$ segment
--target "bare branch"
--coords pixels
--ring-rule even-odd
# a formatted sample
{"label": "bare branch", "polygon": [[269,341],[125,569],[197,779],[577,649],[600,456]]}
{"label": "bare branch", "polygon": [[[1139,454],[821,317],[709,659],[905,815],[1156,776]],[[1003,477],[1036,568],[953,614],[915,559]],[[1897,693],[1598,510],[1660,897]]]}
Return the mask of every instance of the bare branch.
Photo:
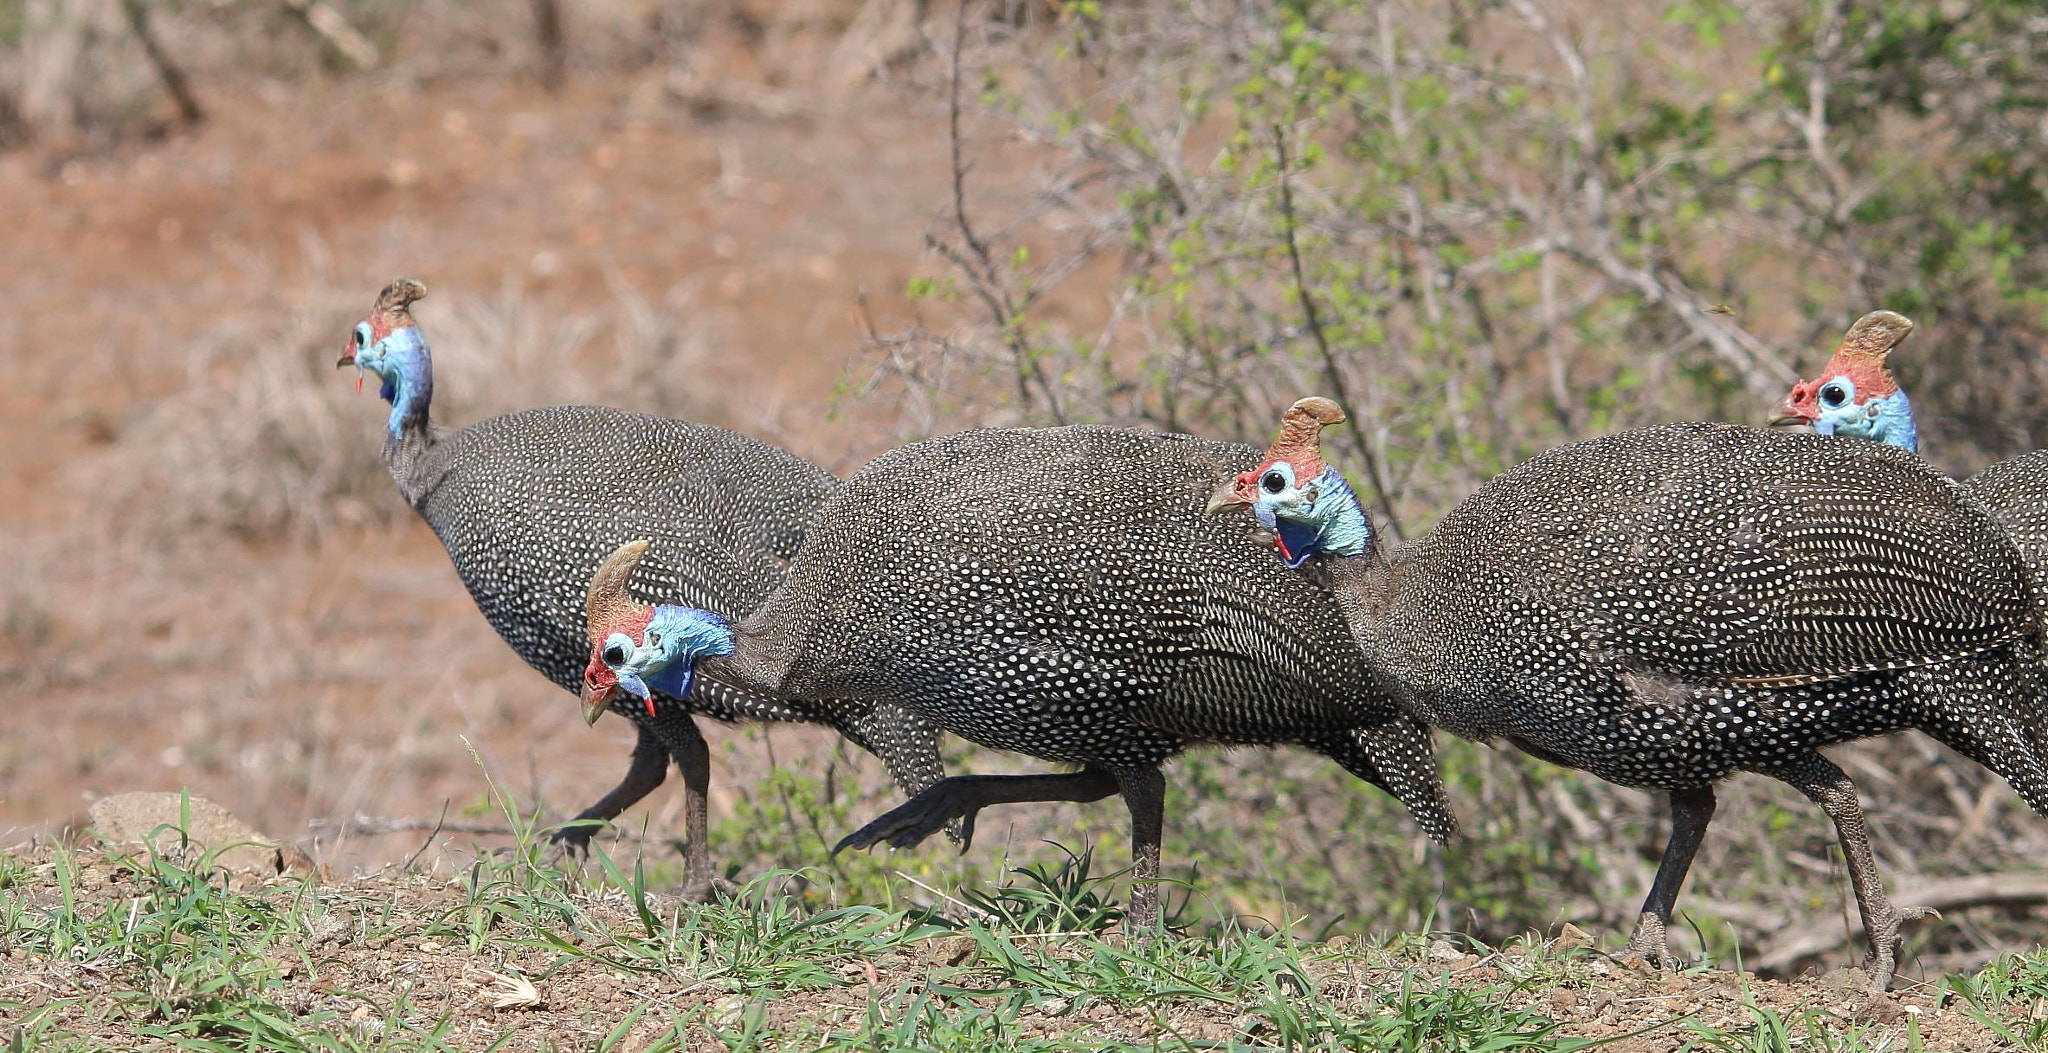
{"label": "bare branch", "polygon": [[122,6],[131,27],[177,108],[181,124],[188,127],[195,126],[205,121],[205,113],[192,92],[185,74],[176,64],[156,36],[145,0],[122,0]]}
{"label": "bare branch", "polygon": [[375,45],[351,26],[340,12],[325,0],[282,0],[283,4],[301,19],[340,54],[359,70],[367,70],[376,66],[381,59]]}
{"label": "bare branch", "polygon": [[[1892,896],[1895,902],[1931,908],[1938,911],[1950,911],[1983,906],[2030,907],[2048,904],[2048,873],[2016,872],[1963,876],[1900,889]],[[1798,921],[1784,927],[1766,945],[1762,954],[1745,960],[1745,965],[1758,972],[1783,970],[1808,957],[1823,954],[1862,936],[1861,918],[1844,919],[1838,914],[1830,912]]]}
{"label": "bare branch", "polygon": [[[1290,263],[1294,292],[1302,307],[1308,330],[1321,355],[1323,379],[1333,398],[1348,417],[1355,421],[1366,420],[1359,413],[1349,393],[1343,370],[1327,337],[1304,269],[1297,238],[1297,222],[1290,182],[1290,163],[1284,129],[1275,125],[1273,132],[1277,162],[1276,177],[1284,241]],[[1384,472],[1370,442],[1361,441],[1360,447],[1376,500],[1396,541],[1405,540],[1399,517],[1392,504]]]}

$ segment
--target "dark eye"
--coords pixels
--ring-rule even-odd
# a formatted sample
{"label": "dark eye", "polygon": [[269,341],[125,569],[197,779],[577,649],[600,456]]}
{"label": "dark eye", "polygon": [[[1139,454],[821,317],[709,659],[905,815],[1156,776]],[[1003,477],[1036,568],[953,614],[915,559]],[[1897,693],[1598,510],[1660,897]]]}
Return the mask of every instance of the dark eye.
{"label": "dark eye", "polygon": [[364,328],[358,327],[354,333],[354,341],[355,345],[358,350],[364,349],[367,345],[367,338],[368,334]]}
{"label": "dark eye", "polygon": [[645,645],[652,648],[660,648],[662,638],[658,632],[648,632],[645,637]]}
{"label": "dark eye", "polygon": [[1838,407],[1843,404],[1847,394],[1840,385],[1831,383],[1823,387],[1820,393],[1820,398],[1823,403],[1831,407]]}
{"label": "dark eye", "polygon": [[1287,480],[1281,472],[1275,471],[1269,471],[1263,475],[1260,482],[1263,490],[1268,493],[1277,494],[1283,492],[1287,486]]}
{"label": "dark eye", "polygon": [[616,667],[625,661],[626,656],[623,648],[618,645],[614,644],[606,647],[602,653],[603,659],[608,666]]}

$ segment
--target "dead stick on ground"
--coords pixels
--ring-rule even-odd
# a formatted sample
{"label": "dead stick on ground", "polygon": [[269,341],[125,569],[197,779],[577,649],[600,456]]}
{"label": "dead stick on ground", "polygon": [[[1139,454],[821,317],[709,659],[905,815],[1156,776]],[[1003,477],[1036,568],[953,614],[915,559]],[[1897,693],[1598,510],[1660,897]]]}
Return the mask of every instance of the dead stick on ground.
{"label": "dead stick on ground", "polygon": [[379,63],[379,52],[375,45],[350,25],[337,9],[323,0],[282,0],[285,6],[301,18],[359,70],[368,70]]}
{"label": "dead stick on ground", "polygon": [[[1898,890],[1893,897],[1895,902],[1929,907],[1939,911],[1991,905],[2010,906],[2048,904],[2048,873],[2021,872],[1970,876],[1939,881],[1917,887]],[[1845,934],[1841,918],[1831,912],[1791,924],[1766,946],[1762,954],[1745,960],[1746,967],[1758,972],[1784,969],[1804,958],[1826,952],[1862,934],[1860,920],[1852,922]]]}
{"label": "dead stick on ground", "polygon": [[[448,833],[461,833],[485,835],[514,835],[519,832],[508,825],[483,822],[430,820],[416,817],[390,817],[358,816],[353,818],[315,818],[308,821],[308,825],[315,828],[339,830],[354,834],[376,835],[431,830]],[[624,841],[637,842],[644,839],[621,828],[615,828],[617,838]]]}

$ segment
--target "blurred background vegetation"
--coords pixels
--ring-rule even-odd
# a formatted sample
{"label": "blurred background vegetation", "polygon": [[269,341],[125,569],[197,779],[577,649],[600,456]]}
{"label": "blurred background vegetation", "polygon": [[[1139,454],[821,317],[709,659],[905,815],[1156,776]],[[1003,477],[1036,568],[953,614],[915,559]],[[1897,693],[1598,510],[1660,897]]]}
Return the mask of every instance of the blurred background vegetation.
{"label": "blurred background vegetation", "polygon": [[[428,97],[448,83],[510,79],[542,94],[606,84],[621,111],[658,112],[685,136],[711,122],[862,121],[908,113],[929,140],[922,179],[895,184],[852,163],[835,171],[924,219],[924,256],[890,289],[864,280],[859,320],[812,353],[838,380],[830,417],[743,419],[700,379],[716,352],[694,319],[705,295],[681,273],[654,295],[612,279],[573,312],[541,307],[522,280],[441,296],[424,311],[457,422],[534,403],[591,400],[732,422],[844,471],[891,442],[977,424],[1113,422],[1263,443],[1281,407],[1309,391],[1338,397],[1352,416],[1333,452],[1397,537],[1418,535],[1482,479],[1551,445],[1644,422],[1704,418],[1759,423],[1797,375],[1815,371],[1849,321],[1877,306],[1906,312],[1921,328],[1896,361],[1914,397],[1930,459],[1956,473],[2035,446],[2048,421],[2043,237],[2048,235],[2048,13],[2022,2],[1711,0],[1609,5],[1560,0],[1245,3],[1171,0],[931,4],[917,0],[458,3],[451,0],[12,0],[0,3],[0,142],[48,167],[202,133],[253,93],[341,91],[351,83]],[[1490,942],[1568,921],[1618,934],[1633,918],[1666,833],[1659,802],[1499,750],[1441,743],[1467,836],[1442,853],[1426,846],[1394,805],[1318,760],[1290,751],[1197,752],[1172,772],[1167,871],[1189,884],[1188,920],[1245,917],[1349,932],[1446,927]],[[331,260],[304,272],[270,310],[213,321],[181,358],[189,378],[132,413],[81,470],[121,514],[105,550],[147,566],[154,552],[229,539],[269,554],[318,551],[335,532],[418,532],[377,466],[374,416],[346,399],[322,357],[376,290]],[[2040,938],[2039,893],[1958,894],[1952,878],[2038,866],[2048,827],[1993,777],[1918,735],[1838,751],[1868,799],[1879,858],[1901,902],[1949,895],[1950,916],[1917,928],[1914,970],[1963,969]],[[1707,951],[1778,970],[1844,958],[1851,903],[1825,818],[1787,788],[1747,776],[1733,781],[1683,902]],[[774,764],[788,730],[720,738],[724,810],[713,851],[744,871],[821,865],[824,845],[888,800],[873,766],[828,746],[805,763]],[[1003,866],[1092,849],[1096,865],[1123,858],[1121,809],[1060,807],[1011,816],[1010,848],[835,859],[817,896],[917,900],[990,883]],[[25,567],[8,602],[0,686],[39,693],[93,653],[46,657],[64,630],[49,570]],[[736,323],[715,344],[739,356],[760,353],[758,332]],[[288,692],[303,666],[264,671],[257,691]],[[1017,770],[1016,760],[963,750],[967,768]],[[526,705],[572,711],[531,680]],[[134,364],[119,349],[90,351],[113,374]]]}

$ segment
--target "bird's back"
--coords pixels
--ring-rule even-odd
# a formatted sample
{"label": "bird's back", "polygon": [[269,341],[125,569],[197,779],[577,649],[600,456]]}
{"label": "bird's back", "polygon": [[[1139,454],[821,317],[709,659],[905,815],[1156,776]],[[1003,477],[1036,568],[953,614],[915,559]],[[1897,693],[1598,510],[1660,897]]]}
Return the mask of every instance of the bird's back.
{"label": "bird's back", "polygon": [[[798,692],[894,697],[951,713],[973,738],[1016,712],[1053,712],[1085,724],[1088,707],[1116,708],[1135,723],[1185,737],[1243,742],[1298,740],[1309,730],[1353,728],[1385,722],[1395,711],[1373,684],[1333,602],[1247,535],[1242,524],[1203,514],[1216,479],[1251,467],[1260,455],[1250,447],[1118,428],[975,430],[912,444],[879,457],[846,483],[819,511],[787,583],[741,631],[781,625],[771,648]],[[1048,756],[1057,743],[990,741]]]}
{"label": "bird's back", "polygon": [[1964,491],[1988,510],[2023,553],[2030,565],[2038,569],[2048,568],[2048,450],[2039,450],[1993,464],[1962,483]]}
{"label": "bird's back", "polygon": [[497,416],[443,436],[400,481],[423,518],[441,539],[461,579],[490,623],[530,665],[566,689],[578,690],[589,651],[584,625],[584,597],[592,572],[619,543],[644,537],[654,543],[635,577],[635,591],[651,602],[681,604],[737,614],[749,611],[776,585],[801,542],[807,516],[837,485],[832,475],[769,444],[717,427],[607,408],[564,405]]}
{"label": "bird's back", "polygon": [[1981,509],[1916,456],[1878,444],[1711,424],[1646,428],[1561,447],[1502,474],[1453,511],[1430,537],[1402,552],[1393,569],[1400,598],[1381,631],[1381,659],[1441,690],[1471,697],[1542,682],[1572,663],[1593,664],[1649,682],[1765,686],[1820,682],[1865,671],[1923,665],[1978,652],[2036,630],[2019,554]]}

